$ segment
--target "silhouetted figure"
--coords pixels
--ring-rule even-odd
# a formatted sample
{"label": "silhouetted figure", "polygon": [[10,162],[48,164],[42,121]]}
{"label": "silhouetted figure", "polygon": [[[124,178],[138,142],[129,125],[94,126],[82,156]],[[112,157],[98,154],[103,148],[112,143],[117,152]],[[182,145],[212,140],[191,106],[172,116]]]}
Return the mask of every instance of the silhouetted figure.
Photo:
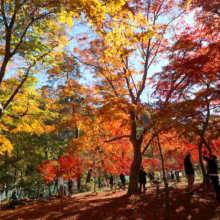
{"label": "silhouetted figure", "polygon": [[15,201],[22,201],[21,197],[20,199],[19,197],[16,190],[12,193],[12,200]]}
{"label": "silhouetted figure", "polygon": [[[209,174],[210,177],[213,185],[213,187],[216,193],[216,198],[214,199],[220,200],[220,189],[219,182],[218,171],[220,168],[219,169],[218,164],[216,160],[218,158],[214,155],[212,155],[208,158],[207,156],[203,156],[203,159],[208,162]],[[205,152],[204,154],[206,154]]]}
{"label": "silhouetted figure", "polygon": [[188,187],[189,193],[193,195],[194,194],[196,194],[193,191],[194,175],[194,169],[191,162],[190,157],[191,159],[191,152],[187,152],[186,156],[184,160],[184,164],[186,176],[188,180]]}
{"label": "silhouetted figure", "polygon": [[122,185],[118,188],[121,189],[124,185],[124,191],[125,189],[125,177],[124,173],[122,173],[120,174],[120,178]]}
{"label": "silhouetted figure", "polygon": [[69,178],[68,181],[68,191],[71,196],[72,194],[73,180]]}
{"label": "silhouetted figure", "polygon": [[149,173],[150,185],[152,185],[152,182],[154,178],[153,172],[148,171],[150,172]]}
{"label": "silhouetted figure", "polygon": [[182,174],[181,170],[179,173],[179,179],[181,183]]}
{"label": "silhouetted figure", "polygon": [[174,175],[172,171],[171,172],[171,182],[172,182],[176,181],[174,179]]}
{"label": "silhouetted figure", "polygon": [[112,175],[110,177],[110,183],[111,191],[113,189],[114,181],[114,179]]}
{"label": "silhouetted figure", "polygon": [[177,182],[181,182],[180,181],[179,171],[175,171],[175,174]]}
{"label": "silhouetted figure", "polygon": [[171,180],[171,176],[169,170],[167,173],[167,182],[168,184]]}
{"label": "silhouetted figure", "polygon": [[142,185],[143,187],[144,193],[146,190],[145,184],[147,183],[146,177],[147,175],[146,171],[144,171],[144,166],[141,166],[141,168],[139,172],[139,177],[140,189],[140,193],[142,190]]}

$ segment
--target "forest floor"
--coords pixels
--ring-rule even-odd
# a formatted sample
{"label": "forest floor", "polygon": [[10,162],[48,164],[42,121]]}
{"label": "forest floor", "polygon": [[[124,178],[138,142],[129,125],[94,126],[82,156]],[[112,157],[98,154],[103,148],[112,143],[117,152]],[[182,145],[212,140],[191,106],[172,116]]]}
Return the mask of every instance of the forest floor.
{"label": "forest floor", "polygon": [[[130,197],[126,197],[126,191],[122,190],[115,192],[107,190],[100,192],[97,194],[91,193],[87,193],[75,195],[71,198],[64,198],[63,202],[64,208],[63,212],[61,212],[61,208],[60,199],[49,201],[42,203],[36,203],[25,206],[17,206],[15,210],[4,210],[0,211],[0,219],[3,220],[50,220],[71,220],[75,219],[80,220],[99,220],[103,219],[110,220],[153,220],[153,218],[155,207],[155,203],[156,187],[148,187],[147,191]],[[215,196],[213,188],[211,184],[207,185],[203,185],[197,181],[194,186],[195,195],[190,195],[185,191],[186,183],[170,183],[169,196],[170,194],[170,214],[171,220],[220,220],[220,201],[216,201],[214,198]],[[163,220],[165,215],[165,194],[163,191],[163,187],[159,187],[161,192],[158,197],[157,220]]]}

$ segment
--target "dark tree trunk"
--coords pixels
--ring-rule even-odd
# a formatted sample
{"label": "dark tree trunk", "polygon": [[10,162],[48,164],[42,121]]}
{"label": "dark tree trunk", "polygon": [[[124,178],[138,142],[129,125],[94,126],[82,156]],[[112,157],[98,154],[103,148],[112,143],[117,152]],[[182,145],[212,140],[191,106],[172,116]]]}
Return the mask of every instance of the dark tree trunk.
{"label": "dark tree trunk", "polygon": [[130,172],[129,185],[127,195],[130,196],[134,193],[139,192],[138,184],[138,180],[139,172],[142,160],[141,151],[141,143],[139,143],[136,141],[137,142],[133,142],[134,154],[133,161],[130,168]]}
{"label": "dark tree trunk", "polygon": [[48,185],[49,193],[49,197],[51,197],[51,190],[50,185]]}
{"label": "dark tree trunk", "polygon": [[[159,134],[158,136],[157,134],[158,145],[160,152],[161,159],[162,163],[162,167],[164,179],[165,191],[165,220],[170,220],[170,215],[169,200],[169,195],[168,184],[166,180],[165,173],[164,159],[163,157],[162,148],[160,144]],[[156,128],[155,129],[156,131]]]}
{"label": "dark tree trunk", "polygon": [[79,176],[77,180],[77,190],[80,191],[81,183],[81,176]]}
{"label": "dark tree trunk", "polygon": [[100,189],[101,187],[101,181],[100,176],[98,180],[99,186]]}
{"label": "dark tree trunk", "polygon": [[74,128],[76,129],[75,132],[76,137],[74,138],[79,138],[79,130],[77,126]]}
{"label": "dark tree trunk", "polygon": [[90,169],[87,174],[86,183],[90,183],[92,175]]}
{"label": "dark tree trunk", "polygon": [[210,178],[208,174],[207,172],[206,174],[206,172],[203,161],[202,154],[202,144],[203,146],[202,140],[199,144],[198,150],[199,152],[199,161],[202,172],[203,178],[203,184],[207,184],[210,183]]}
{"label": "dark tree trunk", "polygon": [[[6,150],[5,152],[5,175],[7,175],[7,156],[8,152]],[[8,184],[6,181],[5,185],[6,183],[6,189],[5,187],[6,194],[6,198],[8,194]]]}

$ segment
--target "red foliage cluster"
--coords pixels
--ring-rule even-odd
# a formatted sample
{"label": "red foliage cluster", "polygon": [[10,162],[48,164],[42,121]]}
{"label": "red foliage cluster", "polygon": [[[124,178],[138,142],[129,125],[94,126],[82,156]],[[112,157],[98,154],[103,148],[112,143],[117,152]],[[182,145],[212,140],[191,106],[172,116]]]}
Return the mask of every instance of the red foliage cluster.
{"label": "red foliage cluster", "polygon": [[46,182],[49,184],[56,178],[60,176],[64,176],[66,178],[70,177],[72,178],[76,178],[81,175],[83,168],[83,161],[80,161],[80,160],[68,155],[64,155],[59,160],[53,159],[55,160],[49,160],[43,161],[40,165],[39,170]]}

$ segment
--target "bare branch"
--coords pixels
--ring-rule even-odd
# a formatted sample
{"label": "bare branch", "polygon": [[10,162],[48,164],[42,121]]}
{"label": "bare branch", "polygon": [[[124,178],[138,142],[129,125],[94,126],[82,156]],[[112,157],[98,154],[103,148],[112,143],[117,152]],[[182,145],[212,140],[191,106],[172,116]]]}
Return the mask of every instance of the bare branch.
{"label": "bare branch", "polygon": [[6,19],[4,7],[5,7],[4,0],[1,0],[1,11],[4,22],[4,24],[7,31],[9,27],[8,26],[7,19]]}
{"label": "bare branch", "polygon": [[19,47],[22,43],[25,36],[29,28],[34,22],[43,18],[55,12],[47,12],[49,13],[45,13],[40,16],[36,18],[33,18],[26,27],[21,36],[20,39],[19,43],[18,43],[13,51],[12,53],[11,51],[11,57],[16,53]]}
{"label": "bare branch", "polygon": [[106,142],[110,142],[124,138],[131,137],[130,135],[122,135],[124,136],[117,137],[110,140],[103,141]]}
{"label": "bare branch", "polygon": [[23,85],[26,81],[29,75],[29,73],[32,67],[34,67],[37,63],[38,62],[41,60],[51,52],[54,48],[58,46],[58,42],[53,48],[46,53],[41,56],[34,61],[33,64],[30,65],[27,70],[24,76],[24,77],[20,83],[11,96],[7,101],[3,108],[5,110],[7,109],[9,105],[12,101],[18,92],[19,90]]}

